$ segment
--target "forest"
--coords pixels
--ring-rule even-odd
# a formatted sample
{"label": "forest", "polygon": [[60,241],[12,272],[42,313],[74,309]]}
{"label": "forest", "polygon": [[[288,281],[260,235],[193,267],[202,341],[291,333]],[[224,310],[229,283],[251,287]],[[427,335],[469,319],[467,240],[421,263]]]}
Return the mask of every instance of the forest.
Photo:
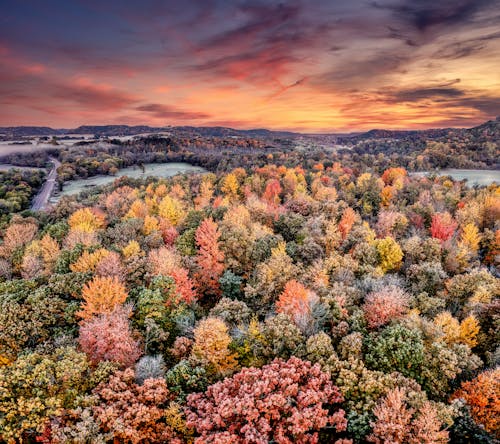
{"label": "forest", "polygon": [[[0,439],[7,443],[331,443],[405,443],[497,443],[500,437],[500,186],[472,188],[444,177],[412,177],[389,156],[379,156],[369,171],[355,154],[313,155],[303,162],[297,150],[275,152],[266,144],[256,149],[243,140],[241,149],[249,154],[235,157],[207,174],[179,175],[169,179],[118,179],[111,185],[63,199],[48,212],[12,214],[2,224],[0,255]],[[91,168],[107,160],[94,160],[92,152],[62,152],[63,172],[87,159]],[[154,153],[155,140],[147,141],[143,153]],[[126,143],[115,156],[126,158]],[[173,147],[172,156],[186,156]]]}

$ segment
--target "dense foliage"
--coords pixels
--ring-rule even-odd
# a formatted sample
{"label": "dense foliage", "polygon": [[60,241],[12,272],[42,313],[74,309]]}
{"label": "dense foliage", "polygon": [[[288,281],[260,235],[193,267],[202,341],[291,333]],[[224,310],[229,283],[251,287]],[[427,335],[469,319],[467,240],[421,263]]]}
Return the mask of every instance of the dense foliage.
{"label": "dense foliage", "polygon": [[293,442],[396,443],[495,442],[499,435],[500,293],[500,187],[472,188],[445,178],[411,178],[403,167],[387,168],[379,175],[335,162],[318,162],[298,168],[268,164],[249,171],[239,167],[227,173],[177,176],[168,180],[118,181],[100,191],[89,192],[77,198],[65,198],[52,210],[27,217],[12,215],[3,229],[0,251],[0,435],[3,442],[106,443],[120,442],[143,443],[289,443]]}

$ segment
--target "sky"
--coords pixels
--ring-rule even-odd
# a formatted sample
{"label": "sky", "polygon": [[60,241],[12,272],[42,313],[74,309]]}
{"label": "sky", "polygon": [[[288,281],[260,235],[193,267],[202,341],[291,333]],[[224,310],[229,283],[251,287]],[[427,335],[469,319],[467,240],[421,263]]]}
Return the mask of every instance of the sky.
{"label": "sky", "polygon": [[219,126],[238,128],[265,128],[312,132],[341,132],[377,128],[400,129],[447,127],[470,127],[500,115],[500,0],[293,0],[287,1],[175,0],[0,0],[0,126],[35,125],[68,128],[84,125],[124,124]]}

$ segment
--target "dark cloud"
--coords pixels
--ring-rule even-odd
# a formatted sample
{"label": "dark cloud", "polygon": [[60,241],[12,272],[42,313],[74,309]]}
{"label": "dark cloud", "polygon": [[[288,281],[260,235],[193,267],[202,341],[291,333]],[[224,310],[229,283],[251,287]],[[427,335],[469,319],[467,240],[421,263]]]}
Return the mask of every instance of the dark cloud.
{"label": "dark cloud", "polygon": [[428,99],[455,98],[464,96],[464,92],[458,88],[448,87],[431,87],[429,88],[420,88],[401,90],[395,92],[389,96],[396,102],[410,102]]}
{"label": "dark cloud", "polygon": [[198,112],[184,111],[174,107],[168,105],[153,103],[150,104],[147,104],[135,107],[135,110],[147,113],[151,115],[156,118],[172,119],[177,120],[193,120],[206,119],[212,116],[206,113]]}
{"label": "dark cloud", "polygon": [[419,31],[424,32],[430,28],[435,26],[444,27],[471,22],[473,15],[484,7],[493,4],[495,0],[417,0],[404,0],[397,3],[385,4],[378,2],[371,3],[377,8],[391,10],[396,18],[413,27]]}
{"label": "dark cloud", "polygon": [[433,54],[433,57],[437,59],[457,59],[467,57],[476,54],[487,46],[489,42],[491,42],[500,39],[500,32],[496,32],[472,39],[470,39],[445,45]]}

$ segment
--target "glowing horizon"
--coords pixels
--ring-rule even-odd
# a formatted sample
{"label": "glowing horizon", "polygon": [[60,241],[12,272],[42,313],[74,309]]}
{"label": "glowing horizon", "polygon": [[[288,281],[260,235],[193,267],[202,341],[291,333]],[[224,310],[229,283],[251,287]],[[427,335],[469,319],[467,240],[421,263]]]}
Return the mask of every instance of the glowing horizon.
{"label": "glowing horizon", "polygon": [[58,0],[44,2],[5,0],[0,37],[0,126],[47,126],[58,128],[113,124],[164,126],[224,126],[243,129],[262,128],[308,132],[341,132],[373,129],[418,129],[444,127],[470,127],[496,117],[500,111],[500,0],[419,1],[401,0],[369,2],[359,0],[327,2],[317,0],[280,2],[193,0],[182,2],[148,0],[144,2],[83,0],[69,3]]}

